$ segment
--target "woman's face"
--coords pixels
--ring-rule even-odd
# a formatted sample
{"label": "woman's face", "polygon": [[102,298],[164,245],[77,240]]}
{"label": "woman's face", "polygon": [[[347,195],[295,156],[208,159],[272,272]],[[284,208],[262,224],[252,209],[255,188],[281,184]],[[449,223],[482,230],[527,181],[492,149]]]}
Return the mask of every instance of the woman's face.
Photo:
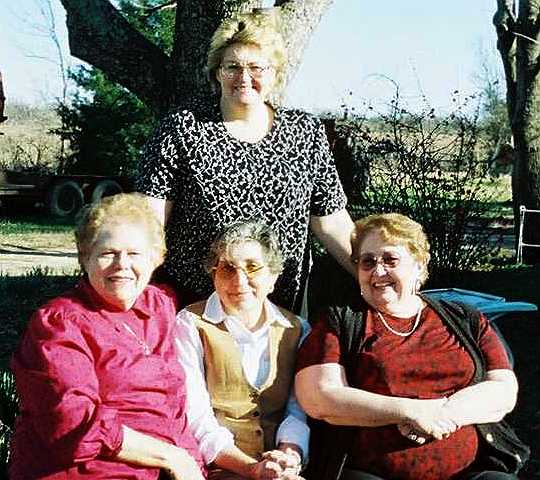
{"label": "woman's face", "polygon": [[264,102],[274,86],[275,80],[275,71],[270,60],[258,46],[237,43],[225,48],[220,67],[217,71],[216,76],[221,88],[221,99],[233,104],[250,105]]}
{"label": "woman's face", "polygon": [[148,283],[156,264],[156,257],[153,253],[148,238],[142,226],[130,223],[105,225],[101,228],[89,254],[83,261],[84,268],[88,275],[89,282],[99,295],[109,304],[123,310],[129,310]]}
{"label": "woman's face", "polygon": [[371,305],[380,310],[384,311],[399,303],[409,300],[415,293],[421,270],[420,266],[405,246],[393,244],[383,240],[377,231],[372,231],[366,235],[360,246],[357,268],[359,282],[363,297]]}
{"label": "woman's face", "polygon": [[227,314],[242,316],[244,314],[261,308],[264,301],[269,293],[271,293],[278,275],[271,272],[265,262],[262,247],[258,242],[251,241],[234,244],[230,247],[226,258],[221,257],[213,272],[213,278],[215,289]]}

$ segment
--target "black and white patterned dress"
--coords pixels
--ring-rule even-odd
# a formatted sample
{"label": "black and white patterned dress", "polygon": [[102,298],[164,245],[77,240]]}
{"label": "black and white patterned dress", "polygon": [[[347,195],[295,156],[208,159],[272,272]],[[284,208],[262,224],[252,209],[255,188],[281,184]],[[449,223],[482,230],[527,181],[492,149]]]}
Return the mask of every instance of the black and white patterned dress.
{"label": "black and white patterned dress", "polygon": [[189,107],[176,110],[165,117],[147,143],[141,159],[137,188],[141,192],[153,197],[171,200],[174,205],[166,227],[168,254],[164,268],[169,276],[176,280],[178,284],[204,298],[213,291],[212,282],[201,264],[211,243],[230,223],[256,218],[266,221],[278,234],[285,260],[285,268],[276,284],[272,298],[275,303],[298,312],[309,266],[308,229],[310,215],[326,216],[345,207],[346,199],[337,174],[322,124],[309,114],[296,110],[277,109],[271,131],[261,140],[255,143],[243,142],[230,135],[225,126],[217,103],[207,106],[201,102],[194,102]]}

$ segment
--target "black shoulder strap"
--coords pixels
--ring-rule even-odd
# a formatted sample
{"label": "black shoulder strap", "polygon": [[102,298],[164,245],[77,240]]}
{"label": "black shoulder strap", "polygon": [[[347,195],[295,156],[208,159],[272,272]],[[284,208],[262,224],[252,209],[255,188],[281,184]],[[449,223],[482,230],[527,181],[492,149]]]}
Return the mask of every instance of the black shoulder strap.
{"label": "black shoulder strap", "polygon": [[[355,427],[331,425],[323,421],[310,420],[311,435],[310,440],[310,459],[306,473],[306,477],[310,480],[338,480],[347,461],[349,447],[353,442]],[[346,374],[350,378],[357,352],[361,349],[363,341],[364,320],[363,309],[360,304],[345,307],[335,306],[328,308],[327,320],[328,324],[336,333],[340,342],[340,349]]]}
{"label": "black shoulder strap", "polygon": [[328,324],[336,333],[340,342],[340,350],[344,366],[348,375],[350,375],[353,362],[356,355],[361,349],[364,342],[364,335],[363,335],[365,323],[364,318],[364,307],[360,305],[341,307],[334,306],[329,308],[328,317]]}
{"label": "black shoulder strap", "polygon": [[485,367],[485,360],[478,344],[480,320],[480,312],[473,307],[464,303],[434,299],[426,295],[421,295],[424,301],[436,311],[443,321],[453,332],[470,355],[473,360],[475,367],[475,374],[472,380],[474,384],[483,380],[486,372]]}

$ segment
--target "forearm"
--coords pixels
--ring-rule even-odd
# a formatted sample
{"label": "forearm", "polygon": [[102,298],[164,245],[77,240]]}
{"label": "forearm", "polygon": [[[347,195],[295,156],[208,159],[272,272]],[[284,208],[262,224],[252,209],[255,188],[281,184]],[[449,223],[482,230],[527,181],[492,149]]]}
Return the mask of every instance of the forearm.
{"label": "forearm", "polygon": [[356,276],[356,269],[352,259],[352,243],[355,230],[355,226],[346,209],[339,211],[324,217],[311,216],[310,225],[312,231],[317,237],[328,251],[351,275]]}
{"label": "forearm", "polygon": [[423,424],[427,426],[439,414],[442,407],[446,402],[446,398],[421,400],[383,395],[352,387],[347,384],[343,367],[333,363],[328,363],[308,367],[298,372],[295,378],[295,390],[297,399],[308,415],[328,422],[332,424],[371,427],[404,423]]}
{"label": "forearm", "polygon": [[219,452],[214,461],[213,464],[220,468],[234,472],[245,478],[256,478],[255,473],[255,469],[258,461],[246,454],[234,445],[229,447],[228,447]]}
{"label": "forearm", "polygon": [[517,396],[517,382],[512,372],[508,371],[500,371],[499,379],[490,379],[469,387],[463,389],[450,396],[443,409],[448,416],[457,424],[460,426],[482,423],[487,423],[499,421],[514,408]]}
{"label": "forearm", "polygon": [[308,415],[335,425],[349,425],[371,427],[400,423],[409,419],[408,411],[412,408],[411,400],[407,399],[376,394],[350,387],[331,387],[325,388],[314,395],[308,392],[309,400],[303,395],[297,392],[298,399]]}
{"label": "forearm", "polygon": [[192,459],[188,452],[172,444],[160,440],[127,427],[123,425],[123,440],[121,448],[115,458],[120,461],[131,464],[141,466],[158,468],[166,470],[172,469],[173,465]]}

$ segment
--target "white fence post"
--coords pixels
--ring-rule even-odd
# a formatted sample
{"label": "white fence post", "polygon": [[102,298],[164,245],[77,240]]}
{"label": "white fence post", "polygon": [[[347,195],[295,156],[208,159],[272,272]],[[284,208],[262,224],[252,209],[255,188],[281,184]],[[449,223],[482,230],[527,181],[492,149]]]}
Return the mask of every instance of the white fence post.
{"label": "white fence post", "polygon": [[528,209],[523,205],[520,205],[519,210],[519,227],[518,242],[516,258],[516,264],[518,265],[522,264],[523,258],[523,247],[535,247],[540,248],[540,244],[531,244],[523,242],[523,236],[525,221],[525,217],[527,213],[540,213],[540,210]]}

